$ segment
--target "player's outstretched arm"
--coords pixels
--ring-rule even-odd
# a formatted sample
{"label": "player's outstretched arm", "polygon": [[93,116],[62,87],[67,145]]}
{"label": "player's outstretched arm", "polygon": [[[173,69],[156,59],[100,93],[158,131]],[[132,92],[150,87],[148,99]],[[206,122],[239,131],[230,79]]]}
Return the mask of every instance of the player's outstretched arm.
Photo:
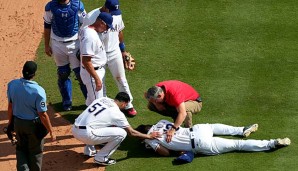
{"label": "player's outstretched arm", "polygon": [[145,139],[152,139],[159,138],[161,136],[159,132],[153,132],[149,134],[145,134],[141,133],[138,131],[134,129],[130,126],[128,127],[125,128],[125,129],[129,136],[138,137],[136,138]]}

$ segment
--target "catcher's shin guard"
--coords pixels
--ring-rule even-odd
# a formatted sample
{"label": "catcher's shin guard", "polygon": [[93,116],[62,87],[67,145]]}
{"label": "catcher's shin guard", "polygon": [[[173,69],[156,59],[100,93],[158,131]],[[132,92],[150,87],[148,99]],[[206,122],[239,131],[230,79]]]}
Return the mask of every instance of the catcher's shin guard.
{"label": "catcher's shin guard", "polygon": [[69,80],[70,70],[69,64],[64,66],[58,67],[57,71],[58,77],[58,85],[60,92],[60,93],[62,97],[63,108],[66,110],[68,110],[72,105],[72,83],[70,79]]}

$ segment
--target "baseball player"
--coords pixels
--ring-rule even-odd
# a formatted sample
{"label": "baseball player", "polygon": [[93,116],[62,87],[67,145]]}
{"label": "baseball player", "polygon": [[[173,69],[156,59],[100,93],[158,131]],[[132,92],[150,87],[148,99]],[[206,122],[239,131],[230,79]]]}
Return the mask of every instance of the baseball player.
{"label": "baseball player", "polygon": [[237,135],[247,137],[258,129],[258,124],[254,124],[247,127],[237,127],[221,124],[196,124],[191,128],[187,128],[179,127],[175,133],[170,144],[166,140],[166,136],[165,132],[173,128],[173,123],[166,120],[160,120],[157,124],[153,125],[142,125],[135,129],[143,133],[157,131],[163,135],[161,137],[153,140],[144,140],[146,144],[160,154],[160,155],[167,156],[169,155],[169,150],[176,151],[193,151],[194,153],[198,153],[206,155],[216,155],[233,151],[264,151],[286,146],[290,145],[291,142],[289,138],[280,139],[262,140],[251,140],[253,139],[246,140],[228,139],[219,137],[215,137],[212,135]]}
{"label": "baseball player", "polygon": [[91,25],[87,25],[83,27],[80,31],[79,39],[80,41],[81,68],[81,72],[80,72],[83,83],[86,85],[87,90],[87,94],[86,105],[89,106],[93,101],[98,98],[103,97],[102,80],[105,74],[105,70],[104,65],[105,67],[107,61],[105,49],[103,44],[98,35],[98,33],[106,32],[109,28],[113,28],[112,24],[113,20],[112,16],[109,13],[103,12],[98,14],[95,21]]}
{"label": "baseball player", "polygon": [[69,78],[72,69],[74,72],[76,77],[79,82],[81,90],[85,98],[87,97],[87,90],[81,79],[80,74],[80,61],[77,59],[76,54],[79,49],[78,30],[86,14],[83,3],[79,0],[52,0],[46,4],[45,8],[44,21],[44,29],[45,49],[45,53],[49,56],[53,56],[57,67],[58,82],[58,86],[62,97],[62,104],[64,110],[72,110],[72,84]]}
{"label": "baseball player", "polygon": [[124,114],[119,109],[124,109],[127,104],[130,100],[128,94],[124,92],[119,92],[116,96],[114,100],[107,97],[104,97],[94,100],[86,110],[76,118],[72,130],[74,137],[79,140],[86,144],[93,145],[101,144],[106,143],[96,154],[94,158],[95,163],[102,165],[111,165],[116,163],[115,159],[110,159],[110,157],[115,151],[119,147],[120,143],[124,140],[127,135],[127,133],[132,136],[144,139],[151,139],[156,138],[160,136],[158,132],[153,132],[149,134],[143,134],[133,129],[128,122]]}
{"label": "baseball player", "polygon": [[[123,31],[124,27],[124,23],[122,19],[121,11],[119,8],[119,0],[106,0],[104,7],[95,9],[89,12],[87,16],[85,17],[83,25],[88,25],[93,22],[98,14],[102,11],[110,12],[113,18],[113,25],[114,29],[109,29],[109,31],[99,35],[103,42],[105,47],[107,58],[107,63],[106,65],[109,69],[113,77],[118,88],[119,92],[125,92],[129,95],[131,100],[128,104],[125,109],[125,113],[129,116],[134,116],[138,113],[134,108],[132,103],[133,99],[126,77],[122,57],[126,54],[124,41]],[[103,95],[106,96],[106,88],[103,82]],[[105,76],[102,81],[105,82]]]}

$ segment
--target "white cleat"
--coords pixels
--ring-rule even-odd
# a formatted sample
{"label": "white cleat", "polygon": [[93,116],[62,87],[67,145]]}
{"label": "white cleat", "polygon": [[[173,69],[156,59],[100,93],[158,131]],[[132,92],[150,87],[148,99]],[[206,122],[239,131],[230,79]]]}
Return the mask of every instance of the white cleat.
{"label": "white cleat", "polygon": [[258,124],[254,124],[246,127],[244,127],[243,132],[243,137],[247,137],[252,133],[257,131],[258,129]]}
{"label": "white cleat", "polygon": [[90,145],[86,145],[84,148],[84,155],[91,157],[94,157],[97,152],[94,146]]}
{"label": "white cleat", "polygon": [[107,161],[103,162],[98,161],[94,159],[94,161],[95,163],[100,165],[107,166],[111,165],[116,164],[116,160],[112,159],[108,159]]}
{"label": "white cleat", "polygon": [[290,139],[286,137],[286,138],[281,139],[281,138],[276,139],[275,142],[275,147],[282,147],[289,146],[291,144],[291,140]]}

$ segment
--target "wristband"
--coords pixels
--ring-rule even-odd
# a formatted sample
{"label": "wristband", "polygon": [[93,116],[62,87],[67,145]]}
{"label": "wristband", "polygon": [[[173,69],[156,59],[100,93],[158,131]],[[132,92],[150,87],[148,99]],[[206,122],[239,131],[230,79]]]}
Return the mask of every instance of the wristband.
{"label": "wristband", "polygon": [[178,128],[173,125],[172,124],[172,128],[176,131],[180,130],[179,129],[179,126]]}
{"label": "wristband", "polygon": [[121,52],[124,52],[125,50],[125,46],[124,42],[120,42],[122,43],[119,43],[119,45]]}

